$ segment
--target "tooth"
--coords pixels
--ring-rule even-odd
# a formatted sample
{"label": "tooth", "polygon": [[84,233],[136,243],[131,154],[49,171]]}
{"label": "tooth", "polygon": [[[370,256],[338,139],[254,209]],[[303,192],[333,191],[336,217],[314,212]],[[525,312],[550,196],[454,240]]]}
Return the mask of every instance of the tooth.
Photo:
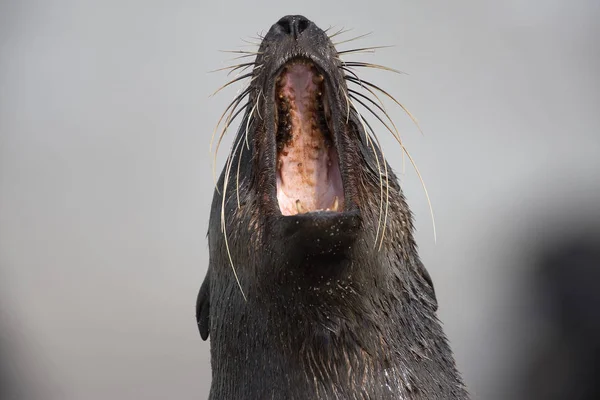
{"label": "tooth", "polygon": [[339,201],[337,196],[336,196],[333,204],[331,208],[332,211],[338,211],[339,205]]}
{"label": "tooth", "polygon": [[306,213],[306,211],[301,202],[300,199],[297,199],[295,205],[296,203],[296,206],[298,214]]}
{"label": "tooth", "polygon": [[320,74],[316,75],[314,75],[312,81],[313,79],[313,83],[317,84],[322,82],[324,80],[324,76]]}

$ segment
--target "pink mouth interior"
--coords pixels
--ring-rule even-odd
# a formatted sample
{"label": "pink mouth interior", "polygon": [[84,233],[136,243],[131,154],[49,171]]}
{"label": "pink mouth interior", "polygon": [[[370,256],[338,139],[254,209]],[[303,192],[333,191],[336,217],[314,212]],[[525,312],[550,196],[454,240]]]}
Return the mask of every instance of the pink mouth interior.
{"label": "pink mouth interior", "polygon": [[278,89],[279,127],[277,163],[277,195],[280,211],[284,216],[323,210],[342,211],[344,204],[343,188],[337,153],[324,122],[325,107],[322,103],[324,98],[323,90],[323,78],[310,64],[298,63],[287,66],[278,81]]}

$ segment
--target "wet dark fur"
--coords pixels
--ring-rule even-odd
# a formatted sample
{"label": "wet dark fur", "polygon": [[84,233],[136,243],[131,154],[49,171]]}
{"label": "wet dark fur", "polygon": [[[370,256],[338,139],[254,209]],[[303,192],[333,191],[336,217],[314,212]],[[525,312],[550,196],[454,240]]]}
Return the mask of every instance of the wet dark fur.
{"label": "wet dark fur", "polygon": [[[209,399],[464,399],[468,397],[445,336],[436,315],[437,304],[431,279],[419,259],[413,236],[412,217],[396,178],[390,170],[390,203],[385,239],[380,250],[375,247],[380,205],[380,180],[373,150],[367,144],[362,126],[353,110],[347,122],[346,84],[336,51],[323,31],[302,16],[289,16],[272,26],[261,45],[255,64],[263,66],[254,72],[248,107],[236,139],[243,138],[251,106],[258,101],[258,113],[251,117],[247,149],[245,142],[233,160],[225,204],[227,236],[232,259],[247,300],[242,296],[230,264],[221,227],[221,205],[225,172],[221,174],[211,209],[209,233],[210,265],[198,297],[197,318],[202,339],[211,338],[212,385]],[[323,71],[331,105],[335,144],[339,152],[346,202],[346,213],[335,215],[328,213],[282,217],[277,206],[275,179],[275,131],[274,79],[283,64],[295,55],[310,58]],[[239,189],[240,208],[237,203],[236,176],[240,160]]]}

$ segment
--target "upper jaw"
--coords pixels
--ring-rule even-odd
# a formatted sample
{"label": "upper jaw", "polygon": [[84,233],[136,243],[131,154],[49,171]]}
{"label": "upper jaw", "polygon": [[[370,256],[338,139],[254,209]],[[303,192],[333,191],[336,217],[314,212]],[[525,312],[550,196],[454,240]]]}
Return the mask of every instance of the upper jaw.
{"label": "upper jaw", "polygon": [[[261,134],[257,138],[255,159],[258,164],[258,173],[256,177],[257,189],[260,194],[259,205],[266,218],[267,231],[278,237],[286,237],[286,249],[321,253],[340,246],[347,249],[360,233],[361,216],[355,200],[357,186],[355,172],[359,168],[351,158],[357,153],[354,141],[349,135],[350,129],[346,117],[347,107],[340,92],[346,88],[343,77],[336,60],[337,55],[327,35],[312,23],[310,28],[295,40],[282,34],[275,25],[268,32],[259,49],[256,64],[262,66],[255,73],[253,97],[257,103],[258,124]],[[335,182],[339,184],[329,193],[325,193],[324,201],[314,201],[318,189],[308,193],[295,191],[292,170],[284,168],[283,175],[279,166],[281,152],[287,145],[277,138],[281,122],[289,116],[280,115],[279,93],[283,85],[278,85],[278,79],[287,66],[298,61],[310,64],[322,79],[322,101],[317,102],[327,113],[325,124],[326,130],[321,123],[318,130],[323,139],[317,141],[320,149],[327,149],[328,158],[315,158],[325,162],[329,161],[338,169]],[[327,174],[327,179],[323,179],[311,187],[330,189],[332,181]],[[292,158],[283,160],[287,167],[293,167]],[[300,70],[298,78],[307,78]],[[305,84],[313,81],[309,79],[304,79]],[[308,207],[311,197],[314,202]]]}

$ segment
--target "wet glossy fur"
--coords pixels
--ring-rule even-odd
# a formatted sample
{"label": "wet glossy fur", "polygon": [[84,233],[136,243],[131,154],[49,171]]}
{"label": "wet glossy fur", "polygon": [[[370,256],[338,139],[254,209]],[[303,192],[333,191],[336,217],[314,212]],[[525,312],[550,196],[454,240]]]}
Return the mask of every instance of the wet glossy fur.
{"label": "wet glossy fur", "polygon": [[[221,208],[225,171],[221,174],[211,209],[209,233],[210,265],[198,297],[197,318],[202,338],[210,336],[212,374],[211,399],[464,399],[468,397],[436,313],[437,305],[431,279],[419,259],[413,236],[412,218],[396,178],[389,168],[389,208],[385,236],[380,250],[376,245],[380,215],[380,178],[375,153],[365,138],[362,125],[354,111],[347,115],[346,84],[335,50],[324,32],[302,16],[287,16],[272,27],[261,45],[251,86],[250,101],[235,141],[242,143],[232,160],[224,211],[228,246],[246,301],[233,274],[221,225]],[[300,55],[313,60],[325,73],[335,129],[334,139],[340,156],[347,208],[343,215],[305,215],[282,217],[278,210],[275,193],[275,136],[273,82],[278,70],[291,57]],[[254,104],[260,112],[249,115]],[[246,124],[250,127],[245,144]],[[239,162],[239,183],[236,177]]]}

